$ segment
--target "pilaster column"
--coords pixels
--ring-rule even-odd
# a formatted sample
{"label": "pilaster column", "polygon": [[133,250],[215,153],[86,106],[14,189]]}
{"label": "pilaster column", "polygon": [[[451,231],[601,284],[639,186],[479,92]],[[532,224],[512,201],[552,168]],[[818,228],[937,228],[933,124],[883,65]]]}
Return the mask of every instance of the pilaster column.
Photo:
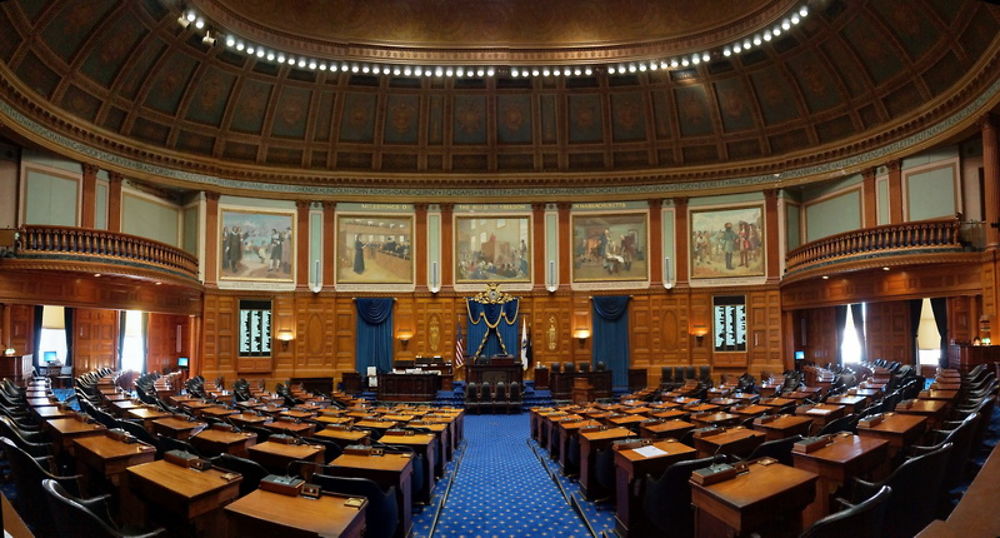
{"label": "pilaster column", "polygon": [[96,220],[96,177],[98,170],[96,166],[89,164],[82,164],[81,214],[81,227],[86,228],[94,228]]}
{"label": "pilaster column", "polygon": [[294,274],[297,290],[308,290],[309,286],[309,241],[310,235],[309,218],[311,201],[299,200],[296,203],[296,235],[294,239],[296,246],[296,250]]}
{"label": "pilaster column", "polygon": [[201,261],[204,265],[205,286],[212,288],[217,287],[219,275],[219,234],[220,226],[219,193],[205,191],[206,209],[205,228],[203,232],[205,240],[205,258]]}
{"label": "pilaster column", "polygon": [[324,291],[332,291],[335,287],[335,251],[334,247],[336,226],[335,225],[336,208],[337,202],[329,201],[323,202],[323,223],[324,229],[327,233],[323,233],[323,256],[322,279]]}
{"label": "pilaster column", "polygon": [[649,261],[649,267],[651,287],[661,286],[663,281],[663,268],[664,258],[662,234],[662,200],[657,198],[649,200],[649,243],[646,248],[647,253],[646,257]]}
{"label": "pilaster column", "polygon": [[878,213],[876,187],[876,172],[875,168],[869,168],[862,171],[863,179],[862,189],[863,201],[863,218],[862,227],[867,228],[877,226],[878,220]]}
{"label": "pilaster column", "polygon": [[676,244],[675,250],[676,259],[676,281],[679,285],[682,284],[686,285],[689,281],[688,264],[690,234],[688,228],[688,198],[674,198],[675,216]]}
{"label": "pilaster column", "polygon": [[533,283],[534,290],[544,290],[546,282],[545,251],[546,232],[545,229],[545,203],[532,203],[532,244],[530,248]]}
{"label": "pilaster column", "polygon": [[780,279],[780,250],[779,245],[780,239],[779,232],[778,205],[778,191],[775,189],[769,189],[764,191],[765,203],[765,233],[766,239],[765,243],[766,255],[766,277],[768,283],[777,283]]}
{"label": "pilaster column", "polygon": [[454,205],[449,203],[439,204],[441,216],[441,290],[452,290],[454,286],[454,267],[455,263],[454,258],[454,234],[453,219]]}
{"label": "pilaster column", "polygon": [[120,233],[122,230],[122,187],[123,177],[119,174],[115,172],[109,172],[108,215],[107,221],[108,223],[108,231]]}
{"label": "pilaster column", "polygon": [[558,213],[559,261],[559,276],[560,287],[564,284],[571,285],[571,267],[573,263],[573,252],[571,222],[571,213],[572,203],[563,202],[557,204]]}
{"label": "pilaster column", "polygon": [[429,289],[428,260],[430,246],[427,233],[427,225],[429,204],[425,203],[414,203],[415,217],[413,230],[411,230],[412,235],[411,244],[420,247],[412,249],[412,255],[415,271],[415,289],[421,292],[425,292]]}
{"label": "pilaster column", "polygon": [[984,172],[983,191],[983,196],[985,208],[984,220],[986,221],[986,250],[994,250],[1000,249],[1000,228],[996,228],[1000,220],[1000,150],[998,146],[997,117],[988,114],[980,120],[983,149],[983,168]]}
{"label": "pilaster column", "polygon": [[901,160],[893,160],[886,164],[889,172],[889,202],[890,224],[899,224],[903,222],[903,205],[906,201],[903,199],[902,188]]}

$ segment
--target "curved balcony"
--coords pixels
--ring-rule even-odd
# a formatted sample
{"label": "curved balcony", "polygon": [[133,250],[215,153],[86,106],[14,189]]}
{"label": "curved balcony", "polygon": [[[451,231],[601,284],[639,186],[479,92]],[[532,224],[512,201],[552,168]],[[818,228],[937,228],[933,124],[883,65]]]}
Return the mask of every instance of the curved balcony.
{"label": "curved balcony", "polygon": [[31,225],[17,229],[12,251],[2,263],[8,267],[77,271],[136,276],[154,280],[169,279],[190,285],[198,283],[198,261],[194,256],[169,245],[137,236],[92,229],[59,226]]}
{"label": "curved balcony", "polygon": [[983,232],[980,224],[968,224],[954,218],[877,226],[851,231],[823,238],[803,245],[789,252],[786,257],[785,281],[796,280],[814,275],[818,273],[851,271],[878,267],[925,263],[940,263],[963,261],[967,258],[978,259],[976,238]]}

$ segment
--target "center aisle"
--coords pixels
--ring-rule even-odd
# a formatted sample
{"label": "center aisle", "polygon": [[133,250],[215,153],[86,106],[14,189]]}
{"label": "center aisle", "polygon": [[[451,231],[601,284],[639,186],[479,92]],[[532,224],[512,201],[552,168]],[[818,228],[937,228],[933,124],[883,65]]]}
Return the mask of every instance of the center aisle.
{"label": "center aisle", "polygon": [[582,537],[591,536],[572,508],[565,500],[527,443],[529,436],[529,417],[526,412],[519,415],[466,415],[464,432],[467,445],[447,502],[442,511],[435,534],[442,537],[461,536],[551,536]]}

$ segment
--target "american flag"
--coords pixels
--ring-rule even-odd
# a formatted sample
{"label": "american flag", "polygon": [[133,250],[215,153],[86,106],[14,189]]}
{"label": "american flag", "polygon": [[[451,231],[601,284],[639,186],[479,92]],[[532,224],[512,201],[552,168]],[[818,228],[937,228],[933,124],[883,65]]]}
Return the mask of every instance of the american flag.
{"label": "american flag", "polygon": [[463,337],[461,326],[459,325],[456,332],[454,366],[457,367],[462,367],[464,364],[464,335]]}

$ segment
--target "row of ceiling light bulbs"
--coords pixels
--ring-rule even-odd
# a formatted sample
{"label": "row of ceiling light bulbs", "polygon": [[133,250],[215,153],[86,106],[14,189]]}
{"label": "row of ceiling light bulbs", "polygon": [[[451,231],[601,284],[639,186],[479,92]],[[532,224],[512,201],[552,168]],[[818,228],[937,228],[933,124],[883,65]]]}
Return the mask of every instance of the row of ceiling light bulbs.
{"label": "row of ceiling light bulbs", "polygon": [[[496,67],[478,66],[474,67],[458,66],[422,66],[375,64],[361,64],[350,62],[324,61],[277,51],[245,41],[235,35],[225,35],[225,47],[261,60],[315,71],[346,72],[364,74],[416,77],[446,77],[450,78],[479,77],[493,77],[498,71]],[[808,7],[804,5],[770,28],[724,46],[720,54],[725,57],[749,51],[779,36],[801,22],[809,13]],[[657,60],[609,65],[605,68],[609,75],[684,68],[712,60],[712,53],[705,51],[666,60]],[[592,76],[597,68],[591,66],[511,66],[508,71],[512,78]],[[217,40],[203,18],[192,10],[186,10],[178,19],[178,23],[185,28],[192,25],[199,31],[205,31],[202,41],[205,45],[213,46]]]}

